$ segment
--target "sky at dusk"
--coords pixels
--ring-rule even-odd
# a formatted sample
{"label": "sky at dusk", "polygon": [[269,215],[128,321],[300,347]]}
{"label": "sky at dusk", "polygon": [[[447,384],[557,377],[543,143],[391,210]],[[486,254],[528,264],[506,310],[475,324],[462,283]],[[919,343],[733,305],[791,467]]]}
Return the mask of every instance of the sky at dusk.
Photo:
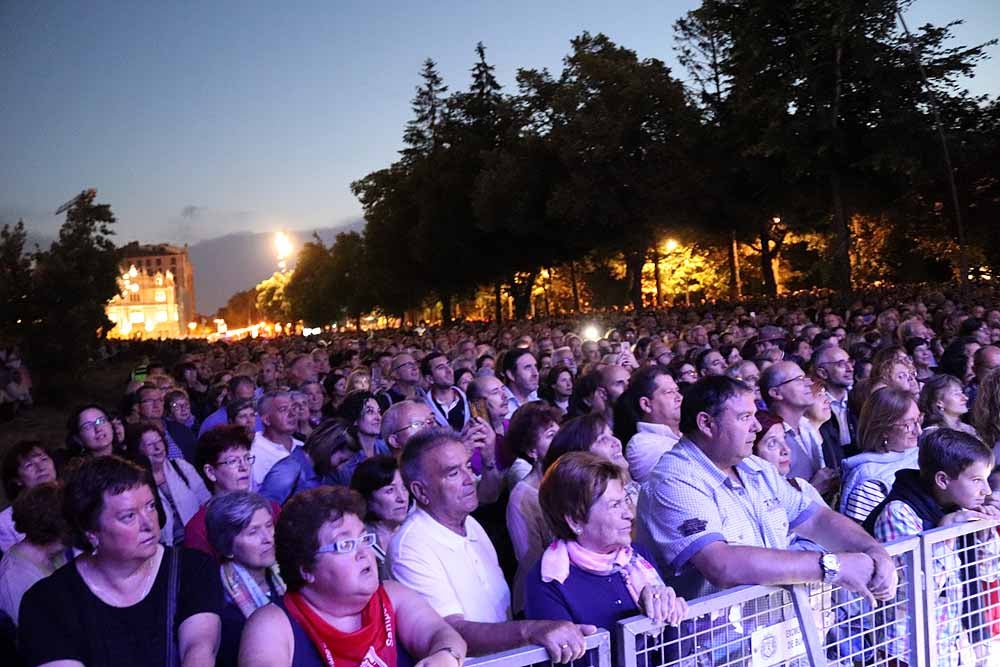
{"label": "sky at dusk", "polygon": [[[422,61],[433,57],[451,90],[467,87],[476,41],[484,41],[500,82],[511,89],[517,67],[547,68],[557,73],[572,37],[583,31],[602,32],[642,56],[665,59],[682,79],[673,51],[672,22],[699,3],[693,0],[608,3],[589,0],[534,2],[349,2],[345,0],[282,3],[209,1],[156,3],[0,0],[0,223],[24,219],[32,233],[54,237],[60,221],[51,214],[64,201],[86,187],[95,187],[117,214],[119,240],[192,242],[233,232],[337,226],[360,217],[360,206],[349,190],[350,182],[396,159]],[[963,18],[955,43],[980,43],[1000,34],[1000,0],[918,0],[906,16],[911,26]],[[1000,93],[1000,50],[996,46],[968,87],[976,93]]]}

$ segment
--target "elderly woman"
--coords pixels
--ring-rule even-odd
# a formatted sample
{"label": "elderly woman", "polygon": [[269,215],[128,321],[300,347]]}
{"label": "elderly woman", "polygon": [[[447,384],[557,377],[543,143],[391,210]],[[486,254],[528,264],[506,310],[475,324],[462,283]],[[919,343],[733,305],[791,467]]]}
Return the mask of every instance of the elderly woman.
{"label": "elderly woman", "polygon": [[365,520],[367,529],[376,535],[376,542],[372,546],[378,559],[380,580],[391,579],[386,560],[386,552],[393,536],[407,516],[410,505],[410,494],[403,482],[397,461],[393,456],[378,456],[364,461],[356,468],[352,477],[350,487],[361,494],[367,505]]}
{"label": "elderly woman", "polygon": [[[30,440],[15,443],[5,454],[0,471],[4,491],[8,500],[13,503],[21,493],[43,483],[54,481],[57,477],[54,461],[39,441]],[[24,538],[24,534],[16,529],[13,517],[13,507],[9,506],[0,513],[0,552],[7,552],[18,542]]]}
{"label": "elderly woman", "polygon": [[976,431],[973,427],[961,421],[962,417],[967,414],[969,410],[968,399],[959,380],[953,376],[944,374],[934,376],[925,383],[921,391],[918,402],[918,406],[924,418],[924,431],[934,428],[947,428],[963,432],[970,435],[977,436]]}
{"label": "elderly woman", "polygon": [[630,476],[628,463],[623,454],[621,442],[613,434],[605,418],[598,414],[592,413],[566,421],[553,439],[544,459],[543,469],[547,470],[561,456],[568,452],[585,451],[597,454],[623,470],[626,489],[633,502],[638,498],[639,486]]}
{"label": "elderly woman", "polygon": [[115,453],[114,430],[107,413],[101,406],[94,404],[89,404],[78,408],[73,411],[67,421],[67,454],[72,458],[94,456],[103,456]]}
{"label": "elderly woman", "polygon": [[185,526],[209,499],[210,495],[202,479],[192,465],[182,459],[167,459],[166,442],[162,428],[154,422],[142,422],[134,428],[128,443],[129,454],[135,461],[148,462],[166,518],[160,537],[166,545],[180,545],[184,543]]}
{"label": "elderly woman", "polygon": [[25,592],[39,580],[48,576],[65,563],[67,555],[73,555],[67,550],[68,530],[61,512],[61,488],[57,482],[48,482],[36,485],[18,496],[13,505],[13,520],[24,538],[5,552],[0,564],[0,610],[7,613],[16,625],[20,602]]}
{"label": "elderly woman", "polygon": [[643,612],[657,623],[678,623],[687,613],[687,604],[665,585],[649,560],[631,541],[634,509],[625,491],[625,471],[598,455],[586,452],[572,452],[564,455],[547,470],[539,491],[541,506],[556,536],[526,579],[526,616],[530,619],[563,620],[613,629],[619,620]]}
{"label": "elderly woman", "polygon": [[35,585],[25,594],[20,609],[19,645],[27,665],[85,665],[89,667],[172,664],[213,665],[219,640],[221,593],[216,567],[211,559],[195,551],[172,549],[159,544],[160,525],[154,493],[145,470],[114,455],[87,459],[66,474],[63,505],[64,513],[77,545],[86,552]]}
{"label": "elderly woman", "polygon": [[898,470],[917,468],[917,445],[921,431],[919,410],[911,393],[890,388],[883,388],[873,393],[865,403],[860,415],[858,431],[860,454],[848,458],[843,461],[843,481],[839,512],[861,523],[884,500],[891,488]]}
{"label": "elderly woman", "polygon": [[821,495],[808,481],[802,478],[788,476],[791,468],[791,452],[785,438],[784,422],[780,417],[765,411],[756,412],[756,418],[761,425],[761,430],[757,432],[753,450],[753,454],[771,463],[790,484],[805,495],[809,499],[822,505],[826,504]]}
{"label": "elderly woman", "polygon": [[541,482],[543,469],[542,465],[552,441],[559,431],[560,410],[541,401],[533,401],[524,404],[516,410],[511,420],[507,435],[508,442],[518,457],[509,473],[521,464],[528,465],[528,473],[515,484],[510,494],[506,509],[506,523],[517,564],[512,591],[513,611],[518,614],[524,607],[524,581],[530,568],[535,564],[552,538],[551,531],[544,518],[538,498],[538,490]]}
{"label": "elderly woman", "polygon": [[322,487],[294,496],[285,507],[277,527],[277,558],[289,590],[283,600],[256,610],[246,624],[240,646],[239,665],[243,667],[277,667],[333,665],[344,667],[379,664],[396,667],[398,650],[405,650],[422,667],[452,667],[463,662],[467,648],[463,638],[416,593],[392,581],[379,582],[374,552],[375,534],[367,531],[362,519],[366,512],[364,501],[357,492],[340,487]]}
{"label": "elderly woman", "polygon": [[219,493],[207,504],[206,523],[208,537],[215,551],[222,556],[220,573],[224,594],[224,604],[221,610],[221,642],[216,663],[217,667],[236,666],[238,657],[240,638],[246,621],[257,608],[281,598],[285,592],[285,585],[279,574],[276,564],[273,509],[271,502],[257,494],[244,490]]}
{"label": "elderly woman", "polygon": [[186,391],[179,389],[174,389],[167,392],[164,396],[164,405],[165,409],[164,419],[184,427],[194,434],[198,433],[198,423],[192,409],[191,401]]}

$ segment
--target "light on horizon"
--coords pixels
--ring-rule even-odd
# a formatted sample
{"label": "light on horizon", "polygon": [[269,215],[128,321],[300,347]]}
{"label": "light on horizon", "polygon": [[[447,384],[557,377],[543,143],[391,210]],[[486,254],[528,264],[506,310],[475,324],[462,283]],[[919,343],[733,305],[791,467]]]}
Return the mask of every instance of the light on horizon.
{"label": "light on horizon", "polygon": [[281,271],[286,270],[287,264],[287,260],[293,252],[293,245],[291,240],[287,234],[283,231],[279,231],[275,234],[274,241],[275,250],[277,255],[278,266]]}

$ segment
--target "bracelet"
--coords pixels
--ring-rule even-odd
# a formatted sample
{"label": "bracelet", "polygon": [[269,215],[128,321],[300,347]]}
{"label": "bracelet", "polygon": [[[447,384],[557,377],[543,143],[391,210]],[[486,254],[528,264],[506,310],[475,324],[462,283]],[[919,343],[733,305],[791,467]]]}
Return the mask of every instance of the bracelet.
{"label": "bracelet", "polygon": [[463,664],[463,657],[453,648],[449,646],[445,646],[438,649],[429,655],[434,655],[441,652],[447,652],[456,660],[458,667],[461,667]]}

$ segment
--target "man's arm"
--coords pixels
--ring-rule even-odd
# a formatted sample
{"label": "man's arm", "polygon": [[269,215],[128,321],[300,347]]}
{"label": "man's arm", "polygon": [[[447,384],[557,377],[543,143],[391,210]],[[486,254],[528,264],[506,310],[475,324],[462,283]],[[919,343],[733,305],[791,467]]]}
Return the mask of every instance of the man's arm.
{"label": "man's arm", "polygon": [[466,641],[470,655],[484,655],[535,644],[543,646],[554,663],[569,663],[582,657],[586,651],[585,637],[596,633],[597,627],[590,625],[579,625],[564,621],[515,621],[500,623],[482,623],[466,621],[463,615],[451,615],[444,619],[456,629]]}
{"label": "man's arm", "polygon": [[209,612],[202,612],[189,617],[182,622],[179,628],[179,648],[182,667],[214,667],[216,656],[219,646],[221,630],[221,621],[217,614]]}

